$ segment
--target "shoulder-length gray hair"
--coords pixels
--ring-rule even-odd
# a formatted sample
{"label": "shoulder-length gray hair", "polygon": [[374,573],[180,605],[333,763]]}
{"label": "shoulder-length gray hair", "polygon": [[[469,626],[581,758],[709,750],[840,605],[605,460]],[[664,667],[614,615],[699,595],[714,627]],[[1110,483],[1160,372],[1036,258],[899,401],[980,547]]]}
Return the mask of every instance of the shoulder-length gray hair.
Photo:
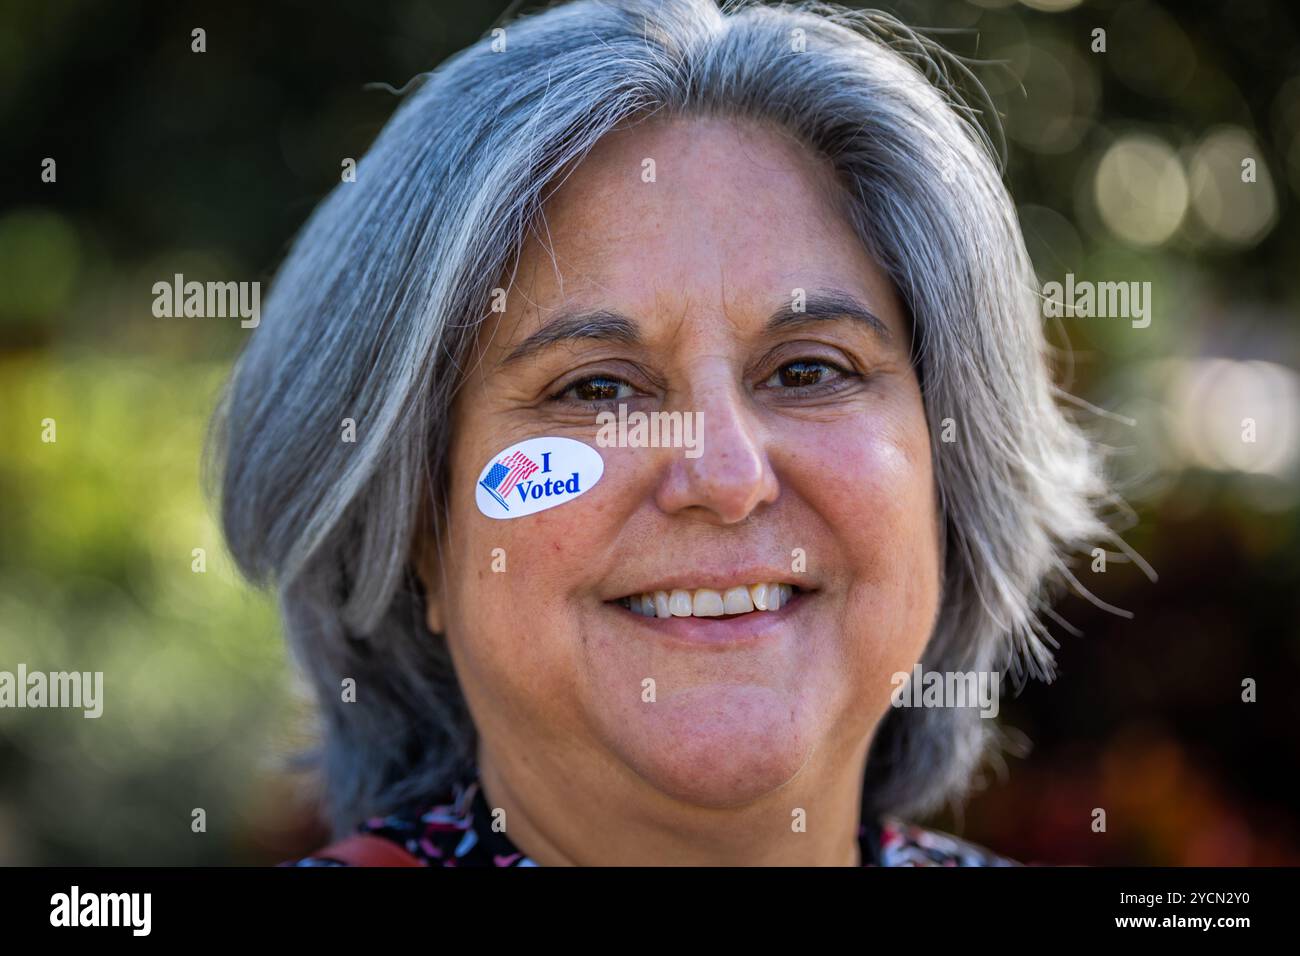
{"label": "shoulder-length gray hair", "polygon": [[[890,274],[911,316],[945,532],[942,607],[921,664],[934,671],[1000,671],[1051,678],[1053,640],[1041,622],[1054,582],[1071,581],[1069,553],[1112,536],[1096,511],[1106,491],[1093,447],[1055,404],[1033,272],[991,138],[955,87],[961,62],[887,15],[816,4],[777,7],[706,0],[580,0],[520,19],[446,61],[408,95],[361,162],[354,182],[339,184],[309,218],[277,276],[260,324],[235,369],[213,431],[224,531],[239,566],[252,581],[277,586],[291,649],[315,686],[322,725],[318,758],[328,813],[338,832],[367,815],[412,809],[472,761],[477,740],[442,636],[429,633],[411,555],[427,528],[442,528],[450,407],[492,292],[545,200],[544,190],[616,125],[653,113],[723,115],[778,124],[829,159],[844,186],[845,211],[865,246]],[[922,815],[965,795],[999,731],[974,708],[891,708],[873,740],[864,781],[864,812]],[[342,679],[356,679],[356,702],[341,702]],[[355,422],[355,441],[340,440],[347,418]]]}

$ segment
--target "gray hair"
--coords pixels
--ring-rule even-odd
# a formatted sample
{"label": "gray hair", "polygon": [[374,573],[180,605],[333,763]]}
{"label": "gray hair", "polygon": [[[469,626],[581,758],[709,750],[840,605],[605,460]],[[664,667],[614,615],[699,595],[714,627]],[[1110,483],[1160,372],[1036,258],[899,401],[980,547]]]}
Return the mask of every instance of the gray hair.
{"label": "gray hair", "polygon": [[[311,215],[278,273],[258,327],[237,364],[214,425],[211,468],[218,481],[224,531],[240,569],[254,582],[277,587],[291,651],[314,685],[322,728],[315,764],[323,771],[326,808],[337,832],[370,815],[412,809],[472,763],[477,739],[443,637],[428,631],[411,552],[427,528],[442,538],[450,409],[492,292],[538,215],[546,189],[617,125],[649,115],[717,115],[776,124],[822,154],[839,174],[848,221],[895,283],[913,323],[943,526],[943,598],[921,665],[936,672],[1002,671],[1051,679],[1055,643],[1042,621],[1058,584],[1072,582],[1070,553],[1113,535],[1097,512],[1107,492],[1096,450],[1055,400],[1033,272],[984,114],[959,88],[980,89],[958,59],[885,14],[816,3],[777,7],[706,0],[580,0],[519,19],[506,27],[502,53],[488,36],[422,77],[358,165],[355,182],[338,185]],[[923,815],[964,797],[1001,733],[974,708],[891,708],[879,726],[865,766],[863,814]],[[341,703],[341,680],[351,677],[360,689],[354,703]],[[355,421],[355,443],[339,440],[345,418]],[[943,420],[952,418],[956,441],[940,441]]]}

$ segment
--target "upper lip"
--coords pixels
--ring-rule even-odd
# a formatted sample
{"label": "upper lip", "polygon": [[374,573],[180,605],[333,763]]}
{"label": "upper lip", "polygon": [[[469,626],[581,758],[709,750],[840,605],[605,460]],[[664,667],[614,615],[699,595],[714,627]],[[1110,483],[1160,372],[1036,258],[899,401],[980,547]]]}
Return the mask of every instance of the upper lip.
{"label": "upper lip", "polygon": [[817,585],[808,575],[770,567],[747,567],[735,570],[706,570],[690,571],[676,570],[661,576],[649,575],[639,576],[640,583],[633,585],[616,585],[607,600],[618,600],[625,597],[659,591],[690,590],[705,588],[723,592],[730,588],[758,584],[788,584],[804,591],[817,590]]}

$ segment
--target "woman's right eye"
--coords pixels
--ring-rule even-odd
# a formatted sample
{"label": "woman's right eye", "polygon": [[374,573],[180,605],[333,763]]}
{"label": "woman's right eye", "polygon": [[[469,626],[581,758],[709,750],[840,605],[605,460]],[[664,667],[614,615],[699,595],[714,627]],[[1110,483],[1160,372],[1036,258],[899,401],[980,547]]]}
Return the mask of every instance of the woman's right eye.
{"label": "woman's right eye", "polygon": [[557,399],[566,399],[587,403],[602,402],[630,398],[634,392],[633,387],[621,380],[606,376],[591,376],[572,383],[553,397]]}

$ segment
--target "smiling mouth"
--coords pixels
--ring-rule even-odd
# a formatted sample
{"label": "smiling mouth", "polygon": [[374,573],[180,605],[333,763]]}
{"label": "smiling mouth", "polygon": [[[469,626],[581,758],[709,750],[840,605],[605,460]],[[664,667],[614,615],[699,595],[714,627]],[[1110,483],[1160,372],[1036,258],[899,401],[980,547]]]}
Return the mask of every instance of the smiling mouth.
{"label": "smiling mouth", "polygon": [[777,611],[805,592],[796,586],[776,583],[760,583],[717,590],[709,588],[661,590],[628,595],[613,602],[640,616],[651,618],[737,618],[748,615]]}

